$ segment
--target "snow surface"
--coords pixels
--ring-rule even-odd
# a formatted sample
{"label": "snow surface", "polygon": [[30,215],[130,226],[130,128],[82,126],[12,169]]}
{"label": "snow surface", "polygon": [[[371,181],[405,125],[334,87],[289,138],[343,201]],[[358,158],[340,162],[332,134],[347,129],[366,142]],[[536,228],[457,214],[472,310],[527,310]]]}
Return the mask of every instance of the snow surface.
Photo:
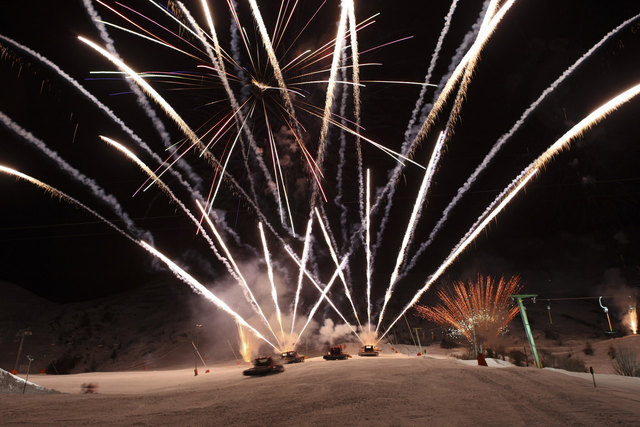
{"label": "snow surface", "polygon": [[[0,369],[0,393],[51,393],[55,391],[46,388],[27,380],[12,374],[4,370]],[[29,377],[33,379],[33,376]]]}
{"label": "snow surface", "polygon": [[[387,352],[378,357],[354,357],[344,361],[326,361],[318,357],[307,359],[304,363],[286,365],[285,372],[265,377],[243,377],[242,372],[246,365],[231,364],[211,366],[208,375],[201,366],[197,377],[191,369],[152,371],[89,373],[63,376],[37,375],[29,378],[41,385],[58,390],[64,394],[0,394],[0,419],[3,425],[266,425],[483,425],[613,425],[638,425],[640,421],[640,379],[608,375],[596,375],[597,387],[593,387],[590,375],[562,373],[558,370],[508,367],[501,368],[470,366],[453,359],[425,356],[419,357]],[[82,383],[98,384],[97,394],[82,394]]]}

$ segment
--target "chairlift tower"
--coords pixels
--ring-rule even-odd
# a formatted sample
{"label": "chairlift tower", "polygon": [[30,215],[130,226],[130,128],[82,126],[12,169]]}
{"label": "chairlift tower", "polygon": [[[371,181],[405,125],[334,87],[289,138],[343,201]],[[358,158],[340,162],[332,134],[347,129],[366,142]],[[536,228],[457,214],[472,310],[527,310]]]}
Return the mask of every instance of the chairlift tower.
{"label": "chairlift tower", "polygon": [[25,336],[31,336],[32,332],[29,330],[22,330],[17,333],[18,334],[16,335],[21,337],[17,355],[14,368],[14,371],[18,371],[21,353],[23,348],[24,340]]}

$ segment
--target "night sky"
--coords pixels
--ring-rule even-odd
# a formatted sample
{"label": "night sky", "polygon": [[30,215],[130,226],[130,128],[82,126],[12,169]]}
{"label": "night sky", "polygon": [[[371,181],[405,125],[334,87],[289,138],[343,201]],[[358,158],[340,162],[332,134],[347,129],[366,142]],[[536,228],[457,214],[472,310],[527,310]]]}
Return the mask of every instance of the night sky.
{"label": "night sky", "polygon": [[[637,120],[640,102],[637,98],[622,107],[556,157],[446,272],[436,286],[481,275],[521,275],[526,291],[552,297],[588,296],[628,286],[636,293],[640,287],[640,216],[639,135]],[[543,90],[609,31],[640,12],[638,1],[520,1],[516,2],[486,46],[439,165],[410,254],[428,235],[452,197],[500,136],[506,132]],[[131,198],[146,178],[136,167],[97,138],[101,133],[134,147],[117,125],[56,74],[31,57],[0,40],[0,111],[44,142],[61,157],[115,195],[137,226],[152,233],[157,247],[215,289],[215,281],[229,276],[196,235],[193,224],[155,188]],[[0,178],[0,278],[57,301],[82,300],[124,291],[145,282],[172,277],[139,248],[91,215],[4,174]],[[603,102],[640,81],[640,19],[620,32],[588,59],[540,105],[492,162],[457,208],[413,271],[400,283],[392,305],[399,309],[436,269],[485,208],[517,174],[576,123]],[[159,136],[132,96],[121,79],[97,80],[89,72],[115,68],[76,39],[77,34],[100,40],[80,1],[36,3],[4,2],[0,5],[0,33],[46,56],[102,101],[164,158]],[[359,32],[360,51],[408,37],[413,37],[361,55],[361,62],[383,64],[362,67],[362,80],[423,81],[450,1],[411,2],[366,1],[355,5],[359,21],[380,11],[375,23]],[[364,136],[398,150],[419,91],[419,86],[369,83],[362,90]],[[7,128],[0,125],[0,162],[51,184],[113,220],[113,214],[44,155]],[[373,299],[382,298],[423,172],[411,165],[404,172],[395,197],[391,219],[376,258]],[[201,62],[110,28],[120,55],[138,71],[194,71]],[[218,104],[206,105],[225,96],[218,83],[184,90],[157,82],[157,86],[194,130],[224,109]],[[436,84],[445,75],[456,49],[479,15],[482,2],[460,0],[431,81]],[[254,213],[235,193],[224,187],[217,207],[246,245],[261,250]],[[328,1],[285,58],[325,43],[335,36],[339,1]],[[338,242],[342,246],[339,211],[335,205],[339,132],[331,131],[324,182],[330,200],[325,207]],[[310,183],[296,154],[288,171],[288,182],[305,179],[293,201],[297,231],[305,230]],[[349,210],[347,235],[351,235],[358,221],[354,142],[349,139],[344,199]],[[372,169],[374,185],[380,189],[395,161],[365,143],[363,147],[364,165]],[[304,0],[282,45],[292,40],[322,2]],[[450,101],[433,130],[417,152],[416,161],[426,165],[438,132],[445,126],[452,105]],[[229,46],[229,15],[224,1],[210,0],[223,47]],[[213,175],[208,165],[192,153],[187,159],[203,180],[202,192],[206,194]],[[353,292],[362,295],[364,256],[361,249],[352,264]],[[301,114],[311,152],[315,154],[320,124],[318,120]],[[130,5],[176,31],[178,26],[151,6],[125,0]],[[322,85],[309,85],[306,100],[322,108],[325,93]],[[260,2],[268,28],[272,29],[279,2]],[[258,39],[244,5],[238,13],[253,44]],[[325,281],[333,270],[326,254],[319,254],[319,274]],[[270,238],[274,254],[293,279],[298,275]],[[269,218],[278,218],[272,201],[261,192],[260,203]],[[177,128],[156,108],[175,143],[183,137]],[[242,261],[251,262],[251,249],[232,245],[232,250]],[[123,21],[96,3],[101,18],[120,25]],[[186,1],[198,21],[205,26],[198,1]],[[254,122],[256,139],[263,141],[266,134],[258,119]],[[230,167],[241,182],[247,182],[239,162]],[[179,197],[192,205],[187,193],[177,189]],[[435,91],[432,87],[425,98],[431,103]],[[320,232],[315,234],[320,247],[325,248]],[[373,235],[377,235],[378,215],[374,220]],[[299,253],[302,245],[292,243]]]}

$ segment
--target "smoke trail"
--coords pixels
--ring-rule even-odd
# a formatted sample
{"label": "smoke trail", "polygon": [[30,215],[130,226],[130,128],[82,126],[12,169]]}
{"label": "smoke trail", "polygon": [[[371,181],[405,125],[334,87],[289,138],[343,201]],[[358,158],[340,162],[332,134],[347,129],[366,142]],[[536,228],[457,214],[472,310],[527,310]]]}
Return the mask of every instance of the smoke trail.
{"label": "smoke trail", "polygon": [[173,273],[187,284],[198,294],[202,295],[221,309],[233,317],[238,323],[252,331],[255,336],[269,344],[274,350],[278,351],[278,348],[269,341],[253,327],[249,324],[238,314],[229,307],[225,302],[221,300],[189,274],[165,256],[150,245],[143,241],[141,241],[142,246],[153,255],[163,261]]}
{"label": "smoke trail", "polygon": [[[355,2],[352,0],[348,2],[348,18],[350,33],[352,55],[353,77],[353,87],[354,113],[356,124],[356,128],[359,128],[361,124],[361,101],[360,92],[359,61],[359,57],[356,26],[355,7]],[[365,221],[364,202],[363,161],[362,156],[361,139],[359,133],[356,136],[357,165],[359,192],[359,210],[361,222]]]}
{"label": "smoke trail", "polygon": [[[343,176],[346,158],[345,156],[346,146],[346,134],[344,130],[340,129],[339,137],[340,143],[338,155],[339,157],[337,169],[336,184],[337,193],[334,202],[340,211],[341,236],[342,240],[341,252],[346,252],[348,242],[347,235],[347,217],[348,211],[343,202],[343,196],[344,192],[343,183]],[[342,126],[346,126],[346,108],[348,91],[346,86],[341,86],[341,93],[340,114]],[[346,68],[341,68],[340,72],[342,81],[346,81],[347,77]],[[342,61],[345,62],[346,58],[346,52],[342,51]]]}
{"label": "smoke trail", "polygon": [[404,277],[416,264],[419,258],[430,245],[447,220],[450,212],[454,208],[464,195],[470,188],[478,177],[486,168],[498,152],[504,145],[520,128],[532,113],[546,98],[550,94],[561,84],[588,58],[598,49],[615,35],[627,26],[640,18],[640,13],[622,23],[608,33],[597,43],[585,53],[573,64],[568,68],[552,83],[539,96],[523,113],[510,130],[501,136],[493,146],[489,152],[461,187],[457,191],[456,195],[447,206],[444,210],[442,216],[434,227],[426,241],[422,243],[420,247],[407,266],[404,270],[400,278]]}
{"label": "smoke trail", "polygon": [[[238,31],[239,27],[235,24],[233,20],[230,20],[230,27],[229,29],[231,38],[230,42],[232,58],[236,64],[242,64],[241,54],[240,39]],[[246,74],[242,68],[236,66],[236,71],[242,82],[241,96],[244,101],[250,97],[250,86]],[[230,0],[230,9],[237,10],[238,5],[236,0]]]}
{"label": "smoke trail", "polygon": [[89,188],[92,194],[112,209],[117,216],[123,221],[127,228],[134,236],[139,237],[145,235],[151,238],[150,233],[137,228],[133,221],[124,210],[116,198],[112,195],[107,193],[92,179],[83,174],[68,163],[63,159],[54,151],[47,147],[45,143],[21,127],[2,112],[0,110],[0,122],[17,135],[38,149],[55,162],[60,169],[77,181]]}
{"label": "smoke trail", "polygon": [[[482,9],[476,21],[472,26],[471,30],[466,33],[461,43],[456,50],[455,54],[450,61],[447,73],[441,77],[440,81],[434,95],[432,102],[424,105],[421,111],[421,116],[420,123],[424,123],[433,106],[437,101],[449,79],[450,79],[456,68],[463,58],[469,47],[478,38],[478,34],[488,10],[490,2],[490,0],[486,0],[483,4]],[[416,135],[420,129],[414,129],[412,132]]]}
{"label": "smoke trail", "polygon": [[532,177],[561,151],[567,148],[572,141],[597,124],[623,104],[629,101],[640,93],[640,83],[616,96],[600,106],[574,126],[555,142],[517,176],[498,196],[478,219],[452,251],[445,261],[428,280],[423,287],[415,295],[394,321],[389,326],[388,330],[414,305],[431,285],[481,232],[515,196],[518,192],[522,190]]}
{"label": "smoke trail", "polygon": [[[411,146],[411,143],[417,136],[419,129],[415,129],[415,125],[420,108],[424,101],[424,97],[428,88],[426,84],[430,82],[433,71],[435,68],[444,39],[449,30],[452,17],[457,5],[457,0],[453,0],[448,13],[445,18],[445,22],[432,56],[425,79],[425,84],[422,88],[418,99],[416,103],[410,120],[405,131],[403,144],[400,153],[407,154]],[[396,186],[402,171],[402,165],[398,164],[389,174],[389,180],[383,191],[378,197],[374,206],[375,211],[378,205],[386,198],[387,203],[379,226],[375,244],[373,248],[373,257],[375,258],[377,251],[382,243],[383,237],[390,215],[397,186]],[[457,64],[473,39],[468,33],[463,43],[457,50],[455,55],[451,62],[453,64]],[[441,82],[434,96],[434,103],[437,98],[453,70],[451,66],[448,75],[442,78]],[[426,121],[427,110],[430,110],[432,104],[425,104],[423,108],[422,116],[420,123]],[[487,0],[480,15],[479,20],[476,24],[479,30],[481,20],[486,10],[489,0]],[[477,31],[472,31],[471,35],[475,38]]]}
{"label": "smoke trail", "polygon": [[384,315],[385,309],[392,295],[394,285],[397,283],[397,278],[399,270],[405,257],[405,253],[411,242],[415,231],[415,227],[420,218],[422,210],[436,167],[438,163],[443,145],[446,138],[446,132],[442,131],[440,135],[432,154],[414,205],[413,211],[407,224],[407,228],[400,248],[397,257],[396,261],[385,296],[384,301],[376,328],[377,333]]}
{"label": "smoke trail", "polygon": [[446,101],[464,72],[473,72],[471,66],[477,62],[476,59],[484,47],[507,12],[516,0],[507,0],[501,7],[486,26],[482,26],[477,38],[460,62],[447,82],[442,92],[438,98],[423,124],[417,136],[409,150],[409,156],[410,158],[425,137],[435,122],[437,116],[444,106]]}
{"label": "smoke trail", "polygon": [[[243,122],[241,127],[236,135],[230,148],[220,174],[221,177],[225,175],[227,167],[234,149],[241,134],[242,128],[245,126],[246,122]],[[212,195],[210,192],[210,201],[208,204],[208,211],[211,212],[213,205],[214,201],[215,201],[223,179],[219,179],[214,191]],[[214,183],[211,184],[213,185],[216,183],[214,178]]]}
{"label": "smoke trail", "polygon": [[[92,102],[114,122],[146,152],[151,156],[160,164],[163,163],[162,159],[155,154],[143,140],[139,137],[118,117],[111,110],[88,91],[74,79],[47,58],[25,46],[7,37],[0,34],[0,39],[10,44],[16,48],[28,54],[53,70],[61,77],[68,82],[84,96]],[[189,191],[194,192],[191,187],[179,174],[175,174],[180,181]]]}
{"label": "smoke trail", "polygon": [[[462,106],[466,98],[466,94],[480,59],[479,51],[478,54],[472,56],[465,67],[464,74],[460,83],[454,104],[449,116],[447,124],[447,128],[451,129],[457,121],[462,109]],[[489,5],[482,22],[478,36],[481,40],[490,31],[489,24],[492,17],[494,16],[498,1],[497,0],[493,0]]]}
{"label": "smoke trail", "polygon": [[[154,127],[158,133],[165,148],[170,148],[172,145],[170,136],[165,127],[146,97],[139,87],[126,78],[125,81],[134,94],[139,105],[153,124]],[[90,17],[92,22],[98,31],[106,49],[116,57],[121,59],[115,47],[114,42],[110,36],[106,26],[104,24],[101,17],[93,5],[91,0],[82,0],[85,8]],[[201,178],[195,173],[187,162],[181,160],[176,164],[186,175],[196,187],[200,186],[202,182]]]}
{"label": "smoke trail", "polygon": [[444,24],[432,55],[424,81],[424,85],[422,87],[414,108],[411,114],[411,117],[404,134],[404,140],[401,152],[404,153],[408,150],[411,142],[415,137],[417,132],[414,132],[414,127],[419,113],[424,102],[424,98],[434,70],[437,63],[444,39],[448,33],[453,14],[457,6],[458,0],[453,0],[447,15],[444,20]]}

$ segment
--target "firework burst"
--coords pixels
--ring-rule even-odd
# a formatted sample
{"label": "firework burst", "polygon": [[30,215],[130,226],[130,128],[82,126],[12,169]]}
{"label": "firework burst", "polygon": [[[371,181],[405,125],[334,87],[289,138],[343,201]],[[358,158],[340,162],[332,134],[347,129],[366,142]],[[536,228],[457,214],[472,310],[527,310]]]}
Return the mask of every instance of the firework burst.
{"label": "firework burst", "polygon": [[[102,85],[125,85],[145,111],[165,146],[161,150],[144,142],[112,110],[47,58],[1,34],[2,49],[20,52],[71,84],[80,97],[101,111],[125,133],[125,139],[103,135],[99,138],[143,171],[147,181],[135,184],[137,198],[158,188],[188,217],[193,234],[201,236],[243,294],[244,311],[229,304],[177,262],[157,249],[114,198],[1,111],[1,124],[46,156],[116,214],[125,225],[122,230],[100,212],[45,183],[6,166],[0,172],[26,180],[97,216],[168,267],[172,273],[235,320],[243,343],[258,351],[246,332],[280,352],[295,347],[317,313],[339,317],[363,344],[376,344],[421,297],[544,167],[582,134],[640,93],[637,83],[594,109],[543,152],[526,158],[527,167],[500,192],[430,275],[420,270],[421,286],[404,281],[447,220],[450,212],[532,112],[599,49],[637,20],[640,14],[619,23],[550,85],[499,140],[460,188],[434,227],[427,231],[436,177],[455,137],[483,52],[499,34],[501,25],[519,5],[513,1],[487,1],[429,104],[424,100],[456,17],[457,0],[451,3],[417,101],[401,144],[385,144],[366,134],[365,121],[367,84],[380,85],[382,80],[365,80],[362,71],[380,64],[366,61],[369,53],[400,40],[385,39],[373,45],[361,37],[375,21],[375,16],[358,21],[358,2],[314,2],[311,8],[287,1],[274,10],[251,0],[242,6],[228,0],[223,14],[216,8],[225,3],[190,2],[188,8],[180,2],[117,2],[110,0],[82,1],[100,34],[100,42],[82,34],[79,38],[82,52],[108,61],[109,70],[90,73]],[[504,304],[505,295],[516,293],[519,281],[479,277],[475,284],[455,284],[450,293],[439,291],[444,306],[417,308],[424,316],[450,324],[470,339],[470,330],[482,337],[499,334],[516,312]],[[140,67],[135,54],[118,53],[109,32],[159,48],[176,62],[163,59]],[[243,255],[265,272],[267,292],[261,296],[243,270]],[[224,221],[235,213],[236,223],[242,206],[249,210],[239,232]],[[413,210],[392,208],[402,187],[401,198],[412,202]],[[296,289],[291,303],[283,303],[289,287]],[[329,14],[336,26],[313,20]],[[320,35],[300,44],[312,27]],[[155,115],[154,106],[162,110],[167,126]],[[443,130],[439,138],[433,137],[439,125]],[[377,256],[376,249],[385,247],[385,254]],[[388,234],[400,235],[395,242]],[[399,184],[408,176],[407,186]]]}
{"label": "firework burst", "polygon": [[518,306],[512,304],[510,296],[518,293],[522,288],[519,276],[514,276],[507,280],[502,277],[497,281],[490,276],[485,277],[480,274],[476,281],[462,282],[457,282],[449,289],[441,289],[437,293],[441,303],[431,307],[416,305],[415,309],[418,315],[446,327],[450,327],[456,330],[470,342],[481,344],[496,337],[505,332],[509,323],[518,314]]}

